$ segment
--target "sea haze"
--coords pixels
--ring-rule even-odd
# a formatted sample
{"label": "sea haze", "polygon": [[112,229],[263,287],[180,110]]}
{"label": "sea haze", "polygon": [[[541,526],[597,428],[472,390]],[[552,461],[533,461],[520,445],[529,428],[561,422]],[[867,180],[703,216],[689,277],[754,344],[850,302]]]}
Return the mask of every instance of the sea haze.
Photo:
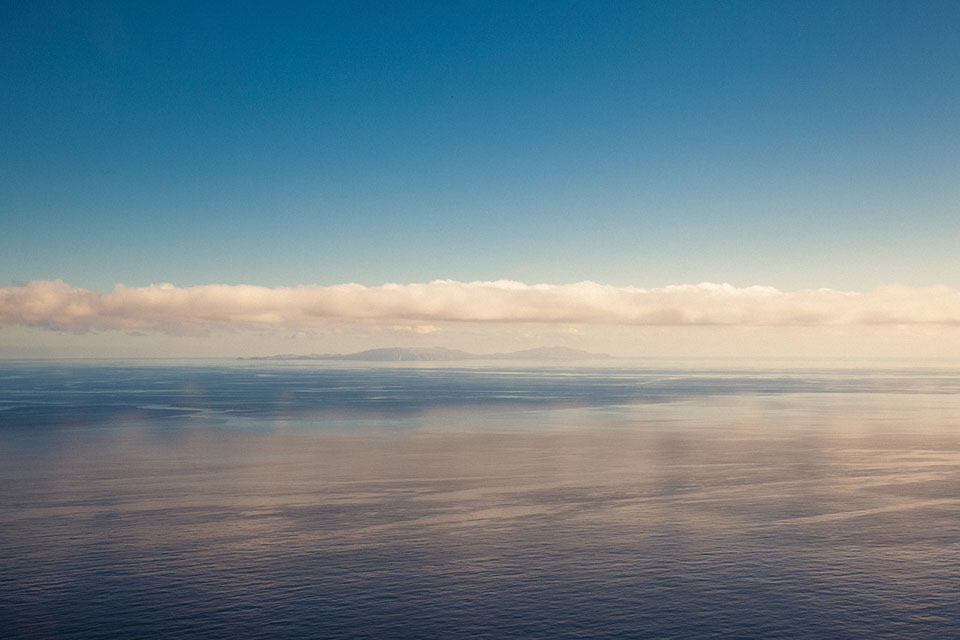
{"label": "sea haze", "polygon": [[0,362],[0,637],[9,638],[761,638],[950,638],[960,626],[960,375],[954,364],[739,364],[608,360],[588,365],[503,362],[373,364],[352,362]]}

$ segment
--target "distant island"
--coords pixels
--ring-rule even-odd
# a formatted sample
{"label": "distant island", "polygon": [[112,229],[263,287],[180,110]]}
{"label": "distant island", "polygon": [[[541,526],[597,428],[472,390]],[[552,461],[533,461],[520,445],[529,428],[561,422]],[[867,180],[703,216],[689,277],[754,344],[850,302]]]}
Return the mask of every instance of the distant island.
{"label": "distant island", "polygon": [[615,357],[609,354],[595,353],[564,347],[543,347],[510,352],[486,354],[476,354],[464,351],[439,347],[415,347],[411,348],[383,348],[371,349],[349,354],[282,354],[263,356],[240,357],[239,360],[335,360],[358,361],[446,361],[473,360],[521,360],[554,361],[598,359],[609,359]]}

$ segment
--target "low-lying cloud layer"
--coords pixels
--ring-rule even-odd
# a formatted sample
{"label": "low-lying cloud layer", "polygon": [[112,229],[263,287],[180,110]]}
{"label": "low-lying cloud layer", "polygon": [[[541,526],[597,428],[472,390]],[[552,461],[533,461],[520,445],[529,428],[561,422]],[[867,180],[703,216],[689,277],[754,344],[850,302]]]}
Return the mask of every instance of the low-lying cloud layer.
{"label": "low-lying cloud layer", "polygon": [[182,287],[167,284],[133,287],[118,285],[108,293],[75,288],[59,280],[31,282],[23,286],[0,288],[0,323],[73,331],[102,330],[158,330],[170,333],[192,333],[223,329],[306,328],[360,322],[438,323],[443,322],[592,324],[684,326],[695,325],[770,326],[960,324],[960,292],[945,286],[920,287],[888,286],[865,292],[847,292],[825,289],[786,292],[763,286],[744,287],[707,283],[656,288],[619,287],[587,282],[563,285],[530,285],[514,281],[466,282],[443,280],[414,284],[306,286],[270,288],[246,285],[210,285]]}

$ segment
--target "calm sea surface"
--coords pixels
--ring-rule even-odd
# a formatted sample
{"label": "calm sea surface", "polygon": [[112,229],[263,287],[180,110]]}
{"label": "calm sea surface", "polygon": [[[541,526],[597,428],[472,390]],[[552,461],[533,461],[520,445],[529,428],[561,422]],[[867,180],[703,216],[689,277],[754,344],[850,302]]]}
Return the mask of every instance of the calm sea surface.
{"label": "calm sea surface", "polygon": [[946,362],[910,368],[896,364],[829,367],[608,361],[596,366],[364,366],[345,363],[163,362],[56,363],[0,361],[0,638],[497,638],[956,638],[960,631],[960,369]]}

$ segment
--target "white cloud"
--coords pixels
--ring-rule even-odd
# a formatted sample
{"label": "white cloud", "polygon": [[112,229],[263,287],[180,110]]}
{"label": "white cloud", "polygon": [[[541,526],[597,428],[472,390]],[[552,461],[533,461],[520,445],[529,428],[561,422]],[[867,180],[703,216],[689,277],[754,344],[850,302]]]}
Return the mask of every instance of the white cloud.
{"label": "white cloud", "polygon": [[396,332],[402,334],[420,335],[422,336],[434,334],[440,332],[440,328],[434,325],[416,325],[412,326],[408,325],[395,325],[391,328]]}
{"label": "white cloud", "polygon": [[676,285],[659,288],[618,287],[588,282],[562,285],[528,284],[513,281],[463,282],[444,280],[411,284],[307,286],[269,288],[246,285],[211,285],[181,287],[165,284],[136,287],[117,286],[107,293],[75,288],[59,280],[31,282],[25,285],[0,288],[0,323],[73,331],[120,329],[129,331],[154,330],[177,334],[222,330],[275,328],[292,330],[357,323],[410,327],[416,333],[431,333],[443,322],[591,324],[685,326],[955,325],[960,324],[960,292],[945,286],[922,287],[888,286],[865,292],[844,292],[824,288],[786,292],[764,286],[737,287],[727,284]]}

